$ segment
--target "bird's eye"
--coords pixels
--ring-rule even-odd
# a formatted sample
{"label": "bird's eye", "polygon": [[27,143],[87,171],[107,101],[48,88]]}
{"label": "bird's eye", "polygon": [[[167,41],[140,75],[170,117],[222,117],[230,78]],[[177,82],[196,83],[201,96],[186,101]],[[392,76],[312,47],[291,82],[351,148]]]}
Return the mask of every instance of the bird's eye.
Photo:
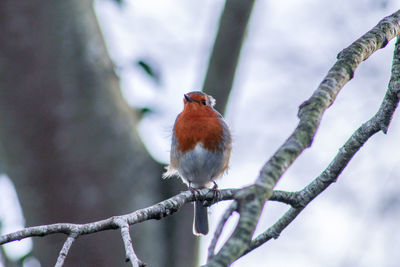
{"label": "bird's eye", "polygon": [[202,99],[204,100],[201,100],[201,102],[203,105],[207,105],[207,104],[206,100]]}

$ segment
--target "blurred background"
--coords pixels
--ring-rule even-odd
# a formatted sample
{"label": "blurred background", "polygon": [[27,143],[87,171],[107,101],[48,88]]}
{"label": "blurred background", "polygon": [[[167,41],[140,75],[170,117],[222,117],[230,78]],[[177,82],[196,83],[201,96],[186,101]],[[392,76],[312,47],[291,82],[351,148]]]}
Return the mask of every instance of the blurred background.
{"label": "blurred background", "polygon": [[[219,112],[223,113],[233,133],[234,142],[229,172],[218,182],[219,188],[237,188],[253,183],[261,167],[292,132],[297,124],[297,107],[311,95],[335,61],[338,53],[398,8],[394,0],[319,1],[315,0],[259,1],[218,0],[190,1],[77,0],[65,1],[44,0],[40,2],[1,0],[0,5],[0,183],[0,233],[5,234],[24,227],[60,222],[84,223],[146,207],[187,189],[178,179],[161,180],[162,169],[168,163],[171,132],[175,117],[183,108],[183,93],[202,89],[216,97]],[[399,266],[400,232],[397,227],[400,217],[400,115],[395,113],[387,135],[378,133],[357,153],[336,183],[310,204],[280,236],[235,262],[233,266],[260,266],[266,264],[278,266]],[[355,130],[378,110],[389,81],[394,40],[362,64],[325,114],[312,146],[302,154],[280,180],[277,189],[293,191],[302,189],[326,168],[339,149]],[[211,235],[201,238],[192,236],[192,206],[187,204],[182,211],[160,221],[151,221],[131,227],[134,247],[139,257],[150,266],[197,266],[204,262]],[[78,238],[66,260],[66,266],[125,266],[123,245],[118,231],[109,231]],[[19,241],[1,247],[0,266],[53,266],[66,236],[56,235]],[[267,203],[256,231],[260,234],[290,207],[277,203]],[[219,203],[210,209],[211,233],[228,203]],[[227,237],[234,224],[233,219],[223,234]]]}

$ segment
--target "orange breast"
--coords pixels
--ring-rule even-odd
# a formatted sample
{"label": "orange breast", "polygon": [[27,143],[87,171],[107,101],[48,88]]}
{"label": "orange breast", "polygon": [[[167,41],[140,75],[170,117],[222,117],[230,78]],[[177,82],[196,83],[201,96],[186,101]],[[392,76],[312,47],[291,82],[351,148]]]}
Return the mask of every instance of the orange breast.
{"label": "orange breast", "polygon": [[187,151],[192,150],[199,142],[203,144],[204,148],[214,153],[216,150],[223,149],[222,143],[223,139],[223,129],[219,120],[214,114],[203,114],[200,116],[197,114],[189,112],[183,112],[179,114],[176,120],[174,128],[174,133],[176,137],[178,144],[178,148],[183,154]]}

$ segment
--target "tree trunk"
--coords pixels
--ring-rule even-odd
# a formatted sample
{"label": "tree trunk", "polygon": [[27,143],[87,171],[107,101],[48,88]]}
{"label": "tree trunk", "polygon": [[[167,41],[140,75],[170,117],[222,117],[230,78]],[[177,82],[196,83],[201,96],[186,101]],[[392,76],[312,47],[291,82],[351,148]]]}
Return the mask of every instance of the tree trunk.
{"label": "tree trunk", "polygon": [[222,14],[220,19],[220,23],[214,44],[202,90],[218,99],[215,108],[222,113],[224,113],[228,99],[228,97],[231,91],[243,41],[250,16],[254,4],[254,0],[227,0]]}

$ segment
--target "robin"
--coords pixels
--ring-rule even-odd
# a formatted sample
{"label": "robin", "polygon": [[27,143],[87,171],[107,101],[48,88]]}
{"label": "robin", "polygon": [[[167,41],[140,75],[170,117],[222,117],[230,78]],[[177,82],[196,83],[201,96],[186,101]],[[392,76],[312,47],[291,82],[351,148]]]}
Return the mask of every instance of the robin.
{"label": "robin", "polygon": [[[206,188],[210,183],[214,183],[214,189],[216,186],[214,180],[222,176],[227,169],[229,161],[232,145],[231,135],[229,129],[222,116],[213,108],[215,104],[215,99],[211,96],[198,91],[184,94],[184,109],[177,117],[173,128],[171,149],[170,156],[170,163],[163,178],[175,175],[179,175],[191,190]],[[194,206],[194,212],[193,233],[196,235],[206,235],[208,232],[208,224],[207,207],[203,206],[201,201],[195,201]]]}

